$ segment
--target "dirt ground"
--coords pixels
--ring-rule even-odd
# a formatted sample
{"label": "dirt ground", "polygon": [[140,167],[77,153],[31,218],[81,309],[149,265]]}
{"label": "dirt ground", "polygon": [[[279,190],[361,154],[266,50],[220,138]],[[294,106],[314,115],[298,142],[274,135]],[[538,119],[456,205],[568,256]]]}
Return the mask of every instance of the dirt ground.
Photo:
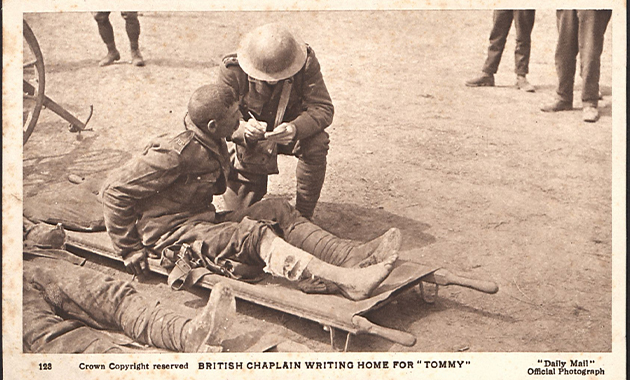
{"label": "dirt ground", "polygon": [[[56,13],[24,15],[41,44],[46,67],[46,94],[78,117],[85,118],[91,104],[95,113],[81,141],[67,131],[67,122],[46,109],[24,151],[24,194],[27,198],[73,174],[98,179],[142,148],[152,135],[180,130],[188,98],[197,87],[212,80],[223,54],[234,51],[241,36],[258,25],[279,21],[292,25],[315,50],[335,106],[335,118],[328,130],[331,140],[326,181],[314,222],[343,237],[367,241],[394,226],[403,230],[402,257],[431,266],[440,266],[467,277],[495,280],[501,289],[492,296],[457,286],[441,287],[435,304],[424,304],[414,291],[403,295],[395,302],[368,315],[373,322],[412,333],[419,338],[414,347],[404,347],[374,336],[354,336],[351,347],[354,351],[480,352],[611,351],[612,223],[611,197],[612,29],[609,24],[602,59],[600,122],[582,123],[579,78],[575,96],[577,110],[554,114],[540,113],[539,106],[553,99],[555,84],[554,51],[557,34],[554,10],[538,10],[533,36],[529,81],[537,87],[535,94],[518,91],[514,86],[514,31],[510,34],[494,88],[467,88],[463,82],[478,74],[485,58],[492,17],[492,11],[389,11],[141,13],[141,47],[147,67],[131,66],[123,20],[117,12],[111,14],[122,62],[102,69],[96,64],[106,51],[90,13]],[[329,335],[316,323],[240,301],[238,325],[253,341],[263,336],[291,343],[289,350],[330,351]],[[269,194],[294,200],[295,158],[280,157],[281,175],[271,178]],[[202,306],[206,296],[203,291],[171,293],[165,285],[140,285],[193,309]],[[111,268],[92,265],[119,277],[129,276]],[[343,346],[343,334],[339,334],[335,345]]]}

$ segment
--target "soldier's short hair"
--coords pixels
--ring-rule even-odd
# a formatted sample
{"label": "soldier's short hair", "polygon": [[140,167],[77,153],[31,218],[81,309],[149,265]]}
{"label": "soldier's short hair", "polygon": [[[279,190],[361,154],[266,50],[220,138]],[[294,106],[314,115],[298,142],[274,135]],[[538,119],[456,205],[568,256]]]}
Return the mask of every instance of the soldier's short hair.
{"label": "soldier's short hair", "polygon": [[237,100],[236,94],[230,86],[216,83],[203,86],[197,89],[192,95],[188,104],[188,113],[194,124],[200,127],[205,127],[210,120],[216,120],[221,119],[228,110]]}

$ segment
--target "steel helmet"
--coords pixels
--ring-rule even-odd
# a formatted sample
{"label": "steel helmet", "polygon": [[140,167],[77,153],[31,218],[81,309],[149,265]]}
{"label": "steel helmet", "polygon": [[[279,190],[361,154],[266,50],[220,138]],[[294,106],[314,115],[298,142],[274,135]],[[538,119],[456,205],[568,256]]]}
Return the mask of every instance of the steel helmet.
{"label": "steel helmet", "polygon": [[280,24],[267,24],[253,30],[242,39],[237,50],[238,61],[244,72],[256,79],[266,81],[279,81],[295,75],[305,64],[307,55],[306,44],[296,35],[290,32],[288,28]]}

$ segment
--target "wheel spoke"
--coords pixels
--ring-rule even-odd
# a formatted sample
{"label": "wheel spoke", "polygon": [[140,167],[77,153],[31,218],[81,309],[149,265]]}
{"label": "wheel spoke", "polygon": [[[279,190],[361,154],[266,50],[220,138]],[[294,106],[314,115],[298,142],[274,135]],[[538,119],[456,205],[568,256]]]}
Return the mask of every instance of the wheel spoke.
{"label": "wheel spoke", "polygon": [[36,58],[36,60],[23,64],[23,69],[25,69],[33,67],[37,64],[38,60]]}

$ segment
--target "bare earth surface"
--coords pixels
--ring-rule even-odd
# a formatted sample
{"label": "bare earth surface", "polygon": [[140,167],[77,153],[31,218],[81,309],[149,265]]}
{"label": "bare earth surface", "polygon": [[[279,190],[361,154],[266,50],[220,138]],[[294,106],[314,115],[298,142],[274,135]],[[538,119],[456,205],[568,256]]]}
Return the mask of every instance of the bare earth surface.
{"label": "bare earth surface", "polygon": [[[51,184],[66,182],[70,173],[98,181],[105,175],[104,168],[116,166],[140,150],[153,135],[180,130],[188,98],[197,87],[212,80],[223,54],[234,51],[241,36],[258,25],[279,21],[293,25],[316,52],[337,111],[329,131],[331,141],[326,181],[314,222],[343,237],[366,241],[395,226],[403,231],[402,257],[431,266],[441,266],[467,277],[494,280],[501,288],[492,296],[457,286],[441,287],[435,304],[424,304],[414,291],[403,295],[394,303],[369,315],[378,324],[411,332],[419,338],[414,347],[404,347],[370,335],[352,338],[351,350],[362,351],[611,351],[611,82],[611,26],[607,32],[602,62],[600,122],[583,124],[580,110],[555,114],[540,113],[539,106],[553,99],[555,85],[554,50],[557,36],[554,10],[538,10],[534,29],[529,81],[538,88],[533,94],[515,90],[513,73],[514,29],[510,35],[494,88],[466,88],[463,82],[477,75],[485,58],[492,11],[455,11],[142,13],[140,45],[147,64],[145,68],[131,67],[123,20],[117,12],[111,14],[122,62],[102,69],[96,64],[106,51],[90,13],[29,14],[25,16],[41,44],[46,66],[46,94],[83,120],[92,104],[95,113],[81,141],[67,131],[67,123],[49,110],[42,111],[36,130],[24,149],[24,197],[32,196]],[[240,301],[238,328],[254,341],[262,336],[292,343],[289,350],[330,351],[329,335],[316,323]],[[281,174],[270,181],[270,194],[294,200],[295,158],[280,157]],[[171,293],[159,278],[160,285],[138,285],[190,308],[202,307],[208,295],[204,291]],[[91,265],[121,278],[129,278],[117,268]],[[575,106],[581,108],[579,84]],[[336,345],[342,347],[344,334],[338,335]]]}

